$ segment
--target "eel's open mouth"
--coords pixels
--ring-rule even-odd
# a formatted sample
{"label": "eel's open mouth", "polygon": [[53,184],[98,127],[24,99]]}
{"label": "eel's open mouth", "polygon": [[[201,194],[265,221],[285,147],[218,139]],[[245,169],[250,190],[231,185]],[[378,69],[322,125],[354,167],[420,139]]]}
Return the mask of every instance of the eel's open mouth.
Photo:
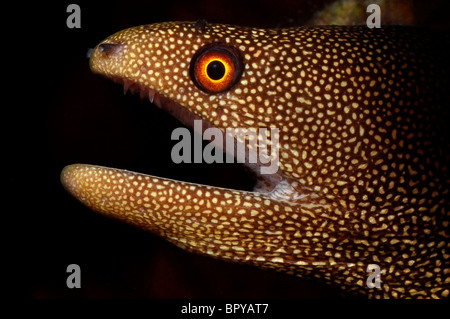
{"label": "eel's open mouth", "polygon": [[[199,117],[187,107],[180,104],[162,94],[151,86],[142,84],[141,79],[137,80],[134,75],[128,76],[121,66],[127,58],[133,46],[128,43],[129,39],[116,39],[112,36],[98,45],[95,49],[89,51],[90,65],[93,72],[98,73],[123,86],[124,93],[129,91],[134,94],[139,94],[142,100],[147,99],[158,107],[164,110],[179,120],[182,124],[191,129],[196,133],[204,136],[205,131],[212,129],[219,131],[209,120]],[[210,136],[205,139],[211,140],[210,144],[216,148],[215,152],[222,152],[228,163],[230,158],[242,163],[255,175],[257,182],[254,188],[256,192],[279,194],[277,187],[281,188],[282,193],[296,193],[290,189],[286,190],[288,185],[279,169],[278,151],[274,157],[275,149],[279,147],[279,143],[269,142],[271,150],[267,147],[261,147],[261,135],[258,131],[254,136],[252,148],[250,145],[251,137],[242,132],[235,135],[229,133],[228,129],[222,128],[222,134]],[[266,143],[269,135],[273,138],[272,132],[263,134]],[[248,128],[237,128],[232,129],[243,130],[248,130]],[[142,63],[140,69],[146,69]],[[267,165],[271,171],[267,174]],[[159,85],[160,79],[155,78]],[[134,63],[128,60],[127,64]],[[201,125],[195,125],[195,121]],[[150,75],[155,71],[151,70]],[[184,94],[191,94],[185,91]]]}
{"label": "eel's open mouth", "polygon": [[[209,43],[202,48],[190,59],[190,64],[178,61],[179,65],[183,67],[184,87],[172,87],[163,83],[168,79],[156,70],[164,63],[154,60],[161,50],[154,51],[155,56],[149,56],[149,61],[136,64],[134,38],[126,31],[112,36],[101,43],[94,49],[89,51],[91,69],[94,73],[98,73],[122,85],[125,93],[129,91],[134,94],[139,94],[142,99],[146,99],[173,116],[186,126],[202,136],[204,140],[209,140],[214,150],[214,154],[221,153],[226,160],[218,163],[230,163],[230,159],[235,159],[239,163],[243,163],[255,176],[257,181],[253,191],[268,195],[272,198],[294,202],[306,196],[304,192],[300,193],[284,175],[279,167],[280,130],[272,124],[267,127],[261,127],[260,123],[254,127],[246,123],[244,127],[238,127],[238,122],[233,119],[238,113],[229,114],[229,99],[234,94],[229,91],[230,87],[218,85],[220,81],[212,80],[204,87],[205,83],[200,80],[201,74],[194,73],[198,70],[195,61],[215,61],[212,65],[219,61],[228,63],[226,68],[215,69],[213,76],[222,76],[220,72],[228,70],[231,75],[223,74],[223,80],[229,78],[231,87],[237,82],[244,69],[240,54],[236,49],[224,44]],[[220,117],[227,119],[224,126],[218,127],[212,124],[209,114],[214,111],[211,107],[207,117],[203,111],[200,119],[198,108],[194,109],[194,105],[198,105],[200,98],[218,101],[215,93],[220,93],[221,99],[218,107],[222,113]],[[194,149],[194,157],[201,158],[204,153],[200,154],[203,150]],[[172,95],[175,91],[184,97],[175,99]],[[184,103],[184,98],[188,101],[196,100],[193,105]],[[138,71],[129,72],[130,68],[138,67]],[[151,83],[145,81],[150,75]],[[233,76],[229,70],[235,70]],[[162,38],[155,38],[157,43]],[[204,135],[209,131],[208,136]]]}
{"label": "eel's open mouth", "polygon": [[[265,128],[247,126],[242,128],[238,127],[235,121],[231,119],[227,121],[227,127],[217,127],[209,120],[195,114],[193,109],[180,102],[168,97],[167,87],[162,84],[163,79],[161,75],[153,78],[154,83],[150,85],[142,80],[148,76],[144,74],[140,77],[133,73],[128,73],[126,68],[133,64],[133,45],[130,39],[114,39],[114,35],[98,45],[95,49],[90,51],[90,65],[93,72],[98,73],[111,80],[122,85],[125,94],[129,91],[134,94],[139,94],[142,100],[148,100],[159,108],[164,110],[176,118],[184,125],[203,137],[203,140],[209,140],[214,149],[214,154],[222,152],[222,158],[226,158],[226,163],[230,163],[229,158],[236,160],[232,163],[242,163],[256,178],[256,184],[253,189],[255,193],[267,196],[272,199],[294,203],[306,197],[315,196],[314,192],[309,189],[301,189],[285,176],[280,166],[279,156],[280,138],[278,128],[269,127]],[[195,89],[178,87],[170,89],[184,95],[189,95],[188,100],[192,101],[192,94],[202,94],[203,98],[215,99],[215,96]],[[226,102],[232,93],[226,91],[221,92],[223,99],[219,102],[222,109],[222,117],[226,116],[229,108]],[[62,180],[67,189],[74,189],[73,184],[74,178],[69,178],[63,173]],[[213,46],[213,52],[224,54],[221,50],[230,54],[235,54],[227,47]],[[148,66],[142,65],[138,68],[148,74],[153,74],[154,70],[147,70]],[[211,134],[205,138],[205,134],[209,129],[221,134]],[[188,80],[189,85],[193,87],[195,82]],[[159,62],[154,65],[150,64],[152,68],[156,68]],[[236,68],[244,68],[237,63]],[[255,135],[248,134],[252,129]],[[231,118],[237,114],[228,114]],[[211,47],[206,45],[207,50]],[[194,153],[199,151],[194,149]],[[202,157],[203,153],[198,157]]]}
{"label": "eel's open mouth", "polygon": [[[206,130],[211,128],[218,129],[207,120],[203,119],[191,112],[185,107],[170,99],[165,97],[155,90],[135,82],[131,80],[118,77],[110,77],[114,82],[123,86],[124,95],[128,92],[139,95],[142,100],[147,100],[174,117],[189,129],[193,129],[195,133],[203,135]],[[288,183],[284,181],[281,172],[277,170],[275,174],[261,174],[261,167],[268,163],[261,163],[260,159],[256,156],[258,162],[254,163],[249,160],[251,152],[248,141],[243,141],[234,137],[233,140],[233,150],[232,155],[235,161],[238,153],[241,157],[245,159],[243,165],[256,177],[256,184],[253,191],[268,194],[272,193],[273,196],[281,195],[281,193],[291,192]],[[222,151],[225,159],[227,155],[227,143],[229,143],[225,134],[220,138],[212,137],[210,143],[217,147],[217,151]],[[201,121],[200,131],[197,125],[194,125],[194,121]],[[245,154],[239,154],[242,149],[245,149]]]}

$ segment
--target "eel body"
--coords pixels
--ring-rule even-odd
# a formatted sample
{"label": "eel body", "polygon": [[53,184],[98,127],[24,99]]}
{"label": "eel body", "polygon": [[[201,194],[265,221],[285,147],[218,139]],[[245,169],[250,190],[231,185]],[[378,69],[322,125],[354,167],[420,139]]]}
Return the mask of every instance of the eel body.
{"label": "eel body", "polygon": [[[271,148],[278,147],[278,170],[271,174],[260,174],[261,162],[252,166],[261,181],[253,192],[241,191],[188,183],[111,168],[79,164],[66,166],[60,178],[67,190],[91,209],[158,234],[186,250],[234,262],[243,263],[308,278],[316,278],[350,292],[376,298],[445,298],[449,296],[450,272],[448,184],[449,139],[446,128],[448,117],[448,63],[443,52],[448,52],[448,38],[439,38],[419,29],[404,27],[388,27],[369,29],[364,26],[342,27],[337,26],[278,29],[261,29],[215,24],[198,21],[151,24],[127,29],[110,36],[95,48],[90,59],[91,70],[124,85],[126,90],[138,92],[191,126],[193,119],[202,119],[207,127],[214,127],[224,131],[228,128],[278,128],[278,145],[268,143]],[[380,268],[380,287],[368,287],[368,266],[374,264]],[[248,151],[255,151],[255,144],[246,143]]]}

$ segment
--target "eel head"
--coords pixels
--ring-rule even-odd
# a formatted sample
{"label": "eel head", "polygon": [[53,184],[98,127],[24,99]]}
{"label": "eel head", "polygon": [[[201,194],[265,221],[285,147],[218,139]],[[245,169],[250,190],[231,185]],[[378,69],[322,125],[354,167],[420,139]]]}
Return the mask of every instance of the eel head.
{"label": "eel head", "polygon": [[[132,28],[116,33],[99,44],[92,52],[90,66],[93,71],[122,84],[126,90],[138,93],[200,133],[213,132],[215,145],[222,146],[226,153],[241,158],[258,177],[258,182],[253,192],[195,184],[105,167],[78,164],[65,167],[60,178],[66,189],[93,210],[152,232],[187,250],[225,260],[257,266],[307,278],[316,278],[349,291],[372,297],[448,297],[449,275],[448,136],[442,111],[448,103],[442,80],[447,70],[439,67],[439,60],[429,55],[430,45],[427,38],[408,28],[384,28],[375,31],[360,27],[323,27],[276,29],[258,29],[200,22],[155,23]],[[371,288],[367,281],[369,267],[378,267],[381,285]],[[232,129],[241,129],[255,134],[233,135]],[[195,125],[195,120],[203,120],[200,128]]]}

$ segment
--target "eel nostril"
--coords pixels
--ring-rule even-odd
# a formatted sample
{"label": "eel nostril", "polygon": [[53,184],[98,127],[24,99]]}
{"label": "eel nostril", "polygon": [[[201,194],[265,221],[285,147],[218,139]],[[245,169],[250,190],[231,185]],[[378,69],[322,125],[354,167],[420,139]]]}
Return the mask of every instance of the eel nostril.
{"label": "eel nostril", "polygon": [[100,53],[104,53],[109,54],[116,53],[121,49],[123,45],[121,44],[105,43],[98,45],[98,50]]}

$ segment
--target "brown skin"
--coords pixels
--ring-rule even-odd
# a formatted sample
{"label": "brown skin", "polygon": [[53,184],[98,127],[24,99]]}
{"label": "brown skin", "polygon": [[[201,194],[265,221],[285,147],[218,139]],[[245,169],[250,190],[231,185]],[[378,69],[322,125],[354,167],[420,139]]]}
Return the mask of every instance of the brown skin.
{"label": "brown skin", "polygon": [[[63,184],[73,195],[95,211],[130,223],[160,235],[184,249],[218,258],[277,270],[304,277],[314,277],[347,290],[372,297],[417,298],[448,298],[449,260],[448,153],[449,140],[445,128],[448,105],[447,81],[448,65],[438,53],[435,39],[418,30],[406,28],[387,28],[372,30],[362,27],[326,27],[265,30],[199,23],[164,23],[128,29],[115,34],[98,45],[91,58],[91,69],[144,94],[163,107],[179,106],[223,131],[229,127],[280,128],[279,171],[272,176],[262,176],[269,192],[245,192],[192,184],[97,166],[77,165],[66,167],[62,174]],[[195,80],[192,73],[199,50],[210,45],[231,47],[244,66],[234,70],[241,73],[237,81],[222,91],[205,90]],[[381,288],[369,289],[366,284],[368,264],[378,264],[381,270]]]}

